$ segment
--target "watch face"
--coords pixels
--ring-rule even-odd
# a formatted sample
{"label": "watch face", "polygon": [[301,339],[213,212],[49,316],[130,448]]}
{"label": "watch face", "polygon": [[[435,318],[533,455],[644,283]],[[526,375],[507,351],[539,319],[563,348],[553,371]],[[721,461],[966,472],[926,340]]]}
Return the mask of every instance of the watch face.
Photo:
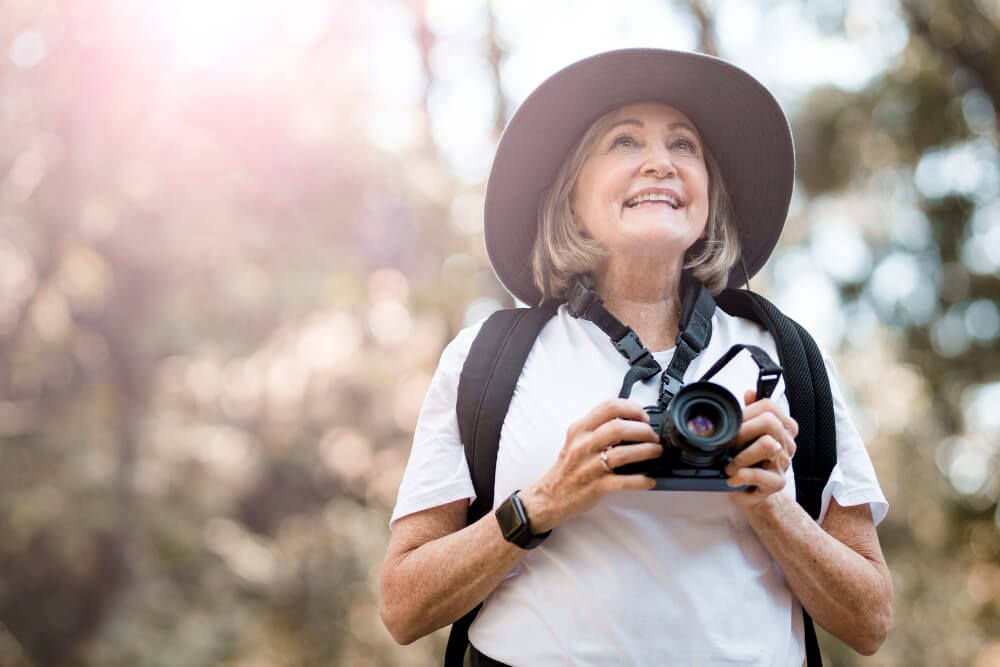
{"label": "watch face", "polygon": [[516,492],[497,508],[496,515],[504,538],[508,541],[517,543],[518,539],[527,531],[527,524],[525,514]]}

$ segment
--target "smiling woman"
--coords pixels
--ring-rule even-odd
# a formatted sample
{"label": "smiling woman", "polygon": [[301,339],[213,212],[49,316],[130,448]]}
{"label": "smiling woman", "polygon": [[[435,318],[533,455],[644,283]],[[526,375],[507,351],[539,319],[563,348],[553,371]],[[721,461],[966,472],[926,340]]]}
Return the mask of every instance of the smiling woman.
{"label": "smiling woman", "polygon": [[[413,448],[399,492],[382,579],[382,620],[403,644],[454,622],[446,665],[461,664],[467,628],[473,665],[742,664],[797,665],[819,658],[809,617],[862,653],[875,652],[891,622],[891,581],[874,528],[888,510],[862,441],[843,406],[832,369],[815,356],[816,375],[830,375],[831,405],[817,407],[835,430],[836,465],[821,476],[799,478],[810,465],[792,466],[800,431],[789,405],[807,400],[802,382],[779,383],[776,365],[768,389],[752,364],[714,375],[721,360],[748,346],[778,358],[777,329],[714,307],[764,264],[780,234],[791,194],[794,159],[788,122],[768,91],[742,70],[700,54],[637,48],[600,54],[564,69],[538,87],[511,118],[498,147],[485,198],[485,235],[490,261],[510,293],[537,308],[501,313],[462,331],[443,353],[416,425]],[[679,419],[672,411],[699,375],[732,396],[728,434],[721,441],[725,469],[712,471],[675,436],[680,428],[709,439],[720,412]],[[817,451],[815,429],[803,427],[805,462]],[[520,334],[520,322],[540,321],[535,339]],[[661,471],[680,457],[686,470],[674,477]],[[671,412],[666,431],[652,416]],[[512,386],[492,381],[493,372],[510,377]],[[509,390],[507,405],[492,395]],[[484,404],[478,412],[467,407],[470,400]],[[792,360],[792,376],[805,370]]]}

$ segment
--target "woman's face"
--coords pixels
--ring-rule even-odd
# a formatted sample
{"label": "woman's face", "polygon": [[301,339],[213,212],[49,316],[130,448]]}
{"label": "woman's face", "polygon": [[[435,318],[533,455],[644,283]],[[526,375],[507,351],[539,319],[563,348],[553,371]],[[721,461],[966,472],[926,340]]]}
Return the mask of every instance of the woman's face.
{"label": "woman's face", "polygon": [[608,250],[611,259],[652,254],[662,255],[676,249],[678,258],[703,234],[708,218],[709,182],[701,138],[691,121],[681,112],[670,106],[655,101],[625,106],[613,112],[608,129],[599,137],[584,163],[571,196],[575,222]]}

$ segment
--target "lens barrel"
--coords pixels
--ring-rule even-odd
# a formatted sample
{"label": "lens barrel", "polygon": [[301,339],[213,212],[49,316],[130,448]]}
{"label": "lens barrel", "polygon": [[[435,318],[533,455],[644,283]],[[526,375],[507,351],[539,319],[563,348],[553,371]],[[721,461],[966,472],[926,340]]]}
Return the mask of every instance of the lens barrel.
{"label": "lens barrel", "polygon": [[679,458],[682,463],[697,468],[705,468],[715,465],[725,455],[729,445],[737,435],[742,419],[741,409],[737,400],[729,391],[720,385],[709,382],[697,382],[683,387],[671,401],[665,425],[669,442],[679,449]]}

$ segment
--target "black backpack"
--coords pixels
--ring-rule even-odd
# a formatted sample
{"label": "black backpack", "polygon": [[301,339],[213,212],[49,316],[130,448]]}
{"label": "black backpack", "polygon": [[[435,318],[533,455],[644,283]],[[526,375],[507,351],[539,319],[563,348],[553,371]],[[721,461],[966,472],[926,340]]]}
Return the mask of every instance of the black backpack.
{"label": "black backpack", "polygon": [[[471,347],[460,376],[456,406],[459,428],[476,495],[468,510],[467,523],[471,524],[491,511],[493,505],[496,461],[501,429],[525,360],[538,334],[556,311],[558,304],[547,304],[540,307],[507,309],[495,312],[485,321]],[[729,314],[750,320],[764,326],[774,337],[784,374],[791,415],[798,423],[797,449],[793,459],[797,501],[815,519],[819,518],[822,491],[836,462],[836,435],[831,390],[822,355],[809,333],[763,297],[749,290],[727,289],[715,297],[715,303]],[[445,657],[445,667],[461,667],[468,645],[468,629],[480,608],[480,604],[452,625]],[[811,667],[821,666],[822,662],[812,620],[803,609],[807,663]]]}

